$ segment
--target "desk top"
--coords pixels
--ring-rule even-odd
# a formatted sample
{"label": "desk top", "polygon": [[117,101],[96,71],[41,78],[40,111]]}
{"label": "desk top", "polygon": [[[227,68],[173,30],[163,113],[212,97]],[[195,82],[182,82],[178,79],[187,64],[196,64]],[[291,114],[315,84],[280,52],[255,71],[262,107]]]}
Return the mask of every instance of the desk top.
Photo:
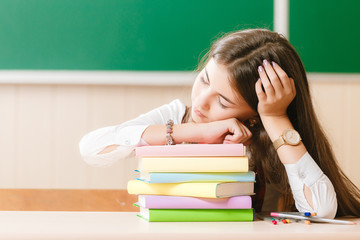
{"label": "desk top", "polygon": [[323,239],[360,240],[360,219],[356,219],[357,225],[344,225],[321,223],[313,223],[309,226],[302,223],[295,223],[274,225],[268,222],[261,221],[247,222],[149,222],[137,217],[135,212],[54,212],[0,211],[0,239],[19,239],[23,240],[28,239],[99,239],[103,240],[108,239],[160,239],[172,240],[175,239],[194,239],[198,240],[225,239],[268,239]]}

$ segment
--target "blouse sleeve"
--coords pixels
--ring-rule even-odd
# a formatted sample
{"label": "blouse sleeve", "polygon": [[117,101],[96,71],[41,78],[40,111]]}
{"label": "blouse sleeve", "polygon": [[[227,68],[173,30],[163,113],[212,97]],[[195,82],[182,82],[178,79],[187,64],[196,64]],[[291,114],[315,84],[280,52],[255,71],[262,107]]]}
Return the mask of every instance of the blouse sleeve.
{"label": "blouse sleeve", "polygon": [[[291,187],[296,207],[299,212],[316,212],[318,217],[334,218],[336,214],[337,210],[337,200],[335,191],[333,186],[331,182],[328,177],[324,174],[320,168],[313,159],[307,151],[296,164],[285,164],[285,168],[288,176],[290,187]],[[314,209],[310,206],[305,197],[304,192],[304,185],[310,188],[312,194],[312,198]]]}
{"label": "blouse sleeve", "polygon": [[[176,99],[170,103],[154,109],[147,113],[143,114],[136,118],[119,125],[106,127],[98,129],[87,134],[80,140],[79,146],[81,155],[85,162],[94,166],[105,167],[111,165],[120,159],[128,157],[131,155],[135,147],[147,145],[145,141],[142,139],[142,135],[146,128],[150,125],[166,124],[166,122],[170,119],[174,120],[174,124],[180,124],[185,113],[186,107],[180,100]],[[99,154],[104,148],[111,145],[119,145],[115,151],[103,154]]]}

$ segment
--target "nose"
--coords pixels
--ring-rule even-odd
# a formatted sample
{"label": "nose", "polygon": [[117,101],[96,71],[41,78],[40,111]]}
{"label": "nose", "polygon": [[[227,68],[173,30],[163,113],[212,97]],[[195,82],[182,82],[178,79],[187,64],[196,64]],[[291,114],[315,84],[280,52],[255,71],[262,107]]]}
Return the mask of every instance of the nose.
{"label": "nose", "polygon": [[207,88],[207,90],[203,90],[199,96],[198,100],[198,104],[197,104],[199,108],[201,108],[203,110],[209,110],[210,106],[210,102],[211,100],[210,96],[210,92]]}

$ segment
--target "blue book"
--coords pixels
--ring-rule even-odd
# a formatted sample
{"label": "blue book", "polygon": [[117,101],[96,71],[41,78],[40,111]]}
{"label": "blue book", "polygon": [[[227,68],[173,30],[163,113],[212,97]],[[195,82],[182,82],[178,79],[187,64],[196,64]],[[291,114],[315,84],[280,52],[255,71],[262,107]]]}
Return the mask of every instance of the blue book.
{"label": "blue book", "polygon": [[140,177],[135,179],[150,183],[170,183],[193,182],[220,182],[218,181],[227,182],[255,182],[255,174],[252,170],[248,172],[230,172],[222,173],[218,172],[212,173],[193,173],[189,172],[183,173],[175,173],[153,172],[140,172]]}

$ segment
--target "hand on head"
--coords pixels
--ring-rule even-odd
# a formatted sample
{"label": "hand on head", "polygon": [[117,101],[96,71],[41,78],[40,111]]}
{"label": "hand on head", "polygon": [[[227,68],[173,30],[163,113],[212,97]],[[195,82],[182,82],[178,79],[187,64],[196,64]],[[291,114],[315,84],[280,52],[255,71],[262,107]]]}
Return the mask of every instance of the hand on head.
{"label": "hand on head", "polygon": [[295,85],[293,79],[288,77],[286,73],[279,65],[274,62],[271,64],[265,59],[263,66],[259,66],[258,70],[260,78],[255,85],[256,92],[259,100],[258,108],[258,112],[261,117],[282,117],[287,115],[286,111],[288,107],[295,97],[296,93]]}

